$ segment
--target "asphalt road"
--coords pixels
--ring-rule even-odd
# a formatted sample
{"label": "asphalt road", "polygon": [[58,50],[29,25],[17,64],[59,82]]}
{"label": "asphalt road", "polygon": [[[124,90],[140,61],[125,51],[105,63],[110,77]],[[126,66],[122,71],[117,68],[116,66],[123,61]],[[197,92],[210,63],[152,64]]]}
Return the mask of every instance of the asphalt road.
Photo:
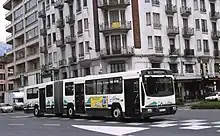
{"label": "asphalt road", "polygon": [[30,114],[26,114],[21,112],[15,113],[0,113],[0,136],[108,136],[112,135],[137,136],[198,136],[220,136],[220,110],[180,110],[173,116],[167,116],[154,118],[150,120],[138,121],[140,120],[128,120],[120,122],[115,122],[110,119],[96,119],[92,118],[82,117],[75,119],[62,118],[51,116],[37,118]]}

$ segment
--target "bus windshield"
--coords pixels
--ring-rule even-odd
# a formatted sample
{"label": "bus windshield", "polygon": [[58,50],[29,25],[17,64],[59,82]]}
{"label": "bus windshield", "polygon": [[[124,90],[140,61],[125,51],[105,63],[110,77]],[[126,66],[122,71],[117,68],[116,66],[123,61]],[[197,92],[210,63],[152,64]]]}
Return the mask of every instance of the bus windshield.
{"label": "bus windshield", "polygon": [[145,77],[143,78],[143,82],[146,92],[147,96],[154,97],[160,97],[169,96],[174,94],[173,79],[170,77]]}

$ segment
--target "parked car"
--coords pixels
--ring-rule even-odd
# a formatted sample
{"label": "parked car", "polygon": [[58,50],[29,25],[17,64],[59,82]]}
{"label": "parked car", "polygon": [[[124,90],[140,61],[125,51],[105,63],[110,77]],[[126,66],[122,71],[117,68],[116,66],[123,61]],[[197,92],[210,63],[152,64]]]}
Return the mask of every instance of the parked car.
{"label": "parked car", "polygon": [[206,97],[205,96],[205,100],[213,100],[220,101],[220,92],[214,92],[212,93]]}
{"label": "parked car", "polygon": [[14,110],[13,106],[9,104],[7,104],[1,103],[0,106],[0,110],[2,113],[9,112],[13,112]]}

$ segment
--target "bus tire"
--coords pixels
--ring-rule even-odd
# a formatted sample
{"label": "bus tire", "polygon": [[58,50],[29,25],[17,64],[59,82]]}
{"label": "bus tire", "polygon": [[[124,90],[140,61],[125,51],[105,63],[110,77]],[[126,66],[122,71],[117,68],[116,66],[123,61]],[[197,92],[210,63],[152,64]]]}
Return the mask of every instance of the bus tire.
{"label": "bus tire", "polygon": [[74,110],[72,105],[69,105],[67,109],[67,116],[70,118],[74,118]]}
{"label": "bus tire", "polygon": [[122,118],[122,111],[120,107],[121,106],[114,106],[112,109],[112,117],[113,119],[118,121],[119,120]]}
{"label": "bus tire", "polygon": [[34,109],[34,115],[35,117],[39,117],[40,116],[40,112],[38,106],[35,106]]}

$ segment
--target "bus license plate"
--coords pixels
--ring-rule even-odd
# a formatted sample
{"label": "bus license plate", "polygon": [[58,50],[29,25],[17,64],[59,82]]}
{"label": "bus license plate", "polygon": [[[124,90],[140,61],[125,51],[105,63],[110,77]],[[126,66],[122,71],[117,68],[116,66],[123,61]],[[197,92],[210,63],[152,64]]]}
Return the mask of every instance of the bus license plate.
{"label": "bus license plate", "polygon": [[165,109],[159,109],[160,112],[165,112],[167,110]]}

